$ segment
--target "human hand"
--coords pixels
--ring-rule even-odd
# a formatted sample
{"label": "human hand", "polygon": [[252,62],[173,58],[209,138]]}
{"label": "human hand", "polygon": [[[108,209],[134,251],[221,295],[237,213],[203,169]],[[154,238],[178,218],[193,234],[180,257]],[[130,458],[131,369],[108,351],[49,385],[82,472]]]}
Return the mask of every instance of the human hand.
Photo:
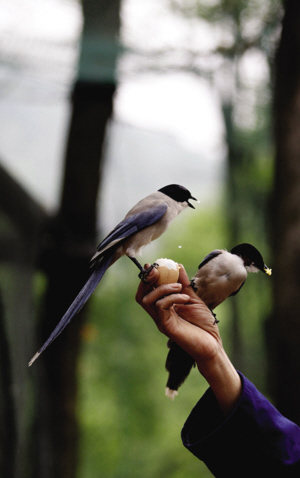
{"label": "human hand", "polygon": [[[165,284],[155,288],[155,284],[160,273],[154,268],[147,277],[147,283],[141,282],[136,293],[136,300],[152,318],[160,331],[173,340],[189,354],[194,358],[200,372],[209,383],[224,415],[228,415],[234,407],[239,399],[242,389],[240,377],[230,361],[223,347],[218,327],[211,312],[204,303],[195,293],[190,285],[189,278],[181,264],[178,284]],[[149,264],[145,264],[145,269],[149,268]]]}
{"label": "human hand", "polygon": [[[207,360],[211,360],[218,352],[222,344],[218,328],[215,322],[214,316],[204,303],[195,293],[190,285],[190,281],[185,271],[184,267],[180,264],[179,282],[174,284],[165,284],[155,288],[155,284],[159,276],[159,272],[154,268],[147,278],[147,283],[141,282],[136,295],[137,302],[145,309],[155,322],[160,331],[173,340],[195,359],[198,366]],[[148,264],[144,266],[147,268]]]}

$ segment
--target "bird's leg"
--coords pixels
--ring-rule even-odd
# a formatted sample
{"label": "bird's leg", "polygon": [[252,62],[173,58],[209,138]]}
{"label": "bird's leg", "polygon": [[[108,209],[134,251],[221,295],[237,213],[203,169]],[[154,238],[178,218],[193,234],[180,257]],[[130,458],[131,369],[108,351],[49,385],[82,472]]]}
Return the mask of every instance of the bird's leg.
{"label": "bird's leg", "polygon": [[[194,290],[195,293],[197,290],[195,283],[195,281],[193,278],[190,282],[189,286]],[[220,323],[218,322],[220,321],[216,318],[216,314],[210,309],[209,309],[214,317],[214,321],[213,325]]]}
{"label": "bird's leg", "polygon": [[193,278],[190,282],[189,286],[191,286],[194,291],[195,292],[196,292],[196,288],[195,281]]}
{"label": "bird's leg", "polygon": [[211,310],[212,316],[213,314],[215,321],[214,319],[214,324],[213,325],[220,323],[218,322],[220,321],[216,318],[216,314]]}
{"label": "bird's leg", "polygon": [[147,277],[150,272],[153,268],[157,267],[158,265],[157,263],[153,263],[147,270],[143,268],[140,273],[138,277],[142,280],[143,280],[143,282],[147,283]]}
{"label": "bird's leg", "polygon": [[139,268],[140,272],[138,277],[145,282],[147,282],[147,276],[154,267],[157,267],[157,264],[155,263],[151,265],[148,269],[143,268],[139,261],[134,257],[132,257],[128,256],[137,267]]}

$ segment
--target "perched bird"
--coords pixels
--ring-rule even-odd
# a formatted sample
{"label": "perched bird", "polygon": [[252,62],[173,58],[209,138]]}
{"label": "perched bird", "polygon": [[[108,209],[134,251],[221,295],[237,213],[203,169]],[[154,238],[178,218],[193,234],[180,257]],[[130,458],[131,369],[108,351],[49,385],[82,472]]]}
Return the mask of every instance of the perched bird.
{"label": "perched bird", "polygon": [[164,187],[146,197],[140,201],[129,211],[125,217],[104,239],[97,248],[97,251],[92,258],[90,263],[93,270],[89,278],[56,327],[44,344],[29,362],[29,367],[48,346],[49,346],[84,305],[102,278],[106,270],[123,255],[127,255],[137,266],[140,270],[139,277],[145,279],[151,268],[146,271],[135,257],[141,252],[142,248],[163,234],[177,215],[187,207],[195,208],[188,199],[196,200],[185,187],[176,184],[172,184]]}
{"label": "perched bird", "polygon": [[[247,277],[247,272],[256,272],[261,271],[270,276],[272,272],[265,264],[262,257],[258,250],[252,245],[247,243],[243,243],[234,247],[230,252],[223,250],[215,250],[208,254],[200,264],[197,272],[191,282],[191,285],[196,293],[204,302],[211,311],[215,308],[230,296],[234,296],[239,292]],[[166,395],[172,399],[177,395],[177,391],[180,386],[185,380],[191,369],[195,364],[194,359],[173,341],[169,340],[168,345],[170,349],[166,361],[166,368],[169,373],[166,390]],[[215,323],[218,322],[214,313],[212,312],[215,318]]]}

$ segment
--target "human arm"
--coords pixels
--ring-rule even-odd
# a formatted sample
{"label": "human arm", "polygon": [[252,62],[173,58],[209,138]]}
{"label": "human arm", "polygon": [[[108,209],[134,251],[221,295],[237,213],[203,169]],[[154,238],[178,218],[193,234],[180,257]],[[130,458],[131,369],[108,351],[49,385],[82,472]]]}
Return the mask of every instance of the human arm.
{"label": "human arm", "polygon": [[182,266],[178,285],[171,284],[153,288],[159,272],[154,269],[148,278],[150,284],[140,284],[136,297],[137,300],[153,319],[160,331],[176,342],[195,359],[199,370],[211,386],[193,409],[182,430],[183,445],[198,458],[203,461],[216,477],[258,477],[273,476],[296,477],[300,476],[300,428],[282,415],[256,388],[249,380],[235,370],[223,348],[218,328],[211,313],[193,291]]}

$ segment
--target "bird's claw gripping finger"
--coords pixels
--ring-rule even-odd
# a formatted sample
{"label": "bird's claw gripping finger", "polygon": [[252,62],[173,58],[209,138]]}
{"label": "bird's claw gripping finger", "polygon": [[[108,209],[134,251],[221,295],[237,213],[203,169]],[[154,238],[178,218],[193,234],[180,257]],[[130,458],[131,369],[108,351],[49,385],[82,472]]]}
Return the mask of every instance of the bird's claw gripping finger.
{"label": "bird's claw gripping finger", "polygon": [[190,284],[190,286],[194,291],[195,292],[196,292],[196,288],[195,281],[193,278],[190,282],[189,286]]}
{"label": "bird's claw gripping finger", "polygon": [[138,276],[139,278],[139,279],[143,280],[143,282],[147,283],[147,277],[149,273],[150,273],[152,269],[158,266],[158,264],[157,263],[153,263],[148,269],[142,269]]}
{"label": "bird's claw gripping finger", "polygon": [[214,317],[214,321],[213,325],[215,325],[219,323],[219,320],[217,318],[215,313],[211,311],[211,312]]}

